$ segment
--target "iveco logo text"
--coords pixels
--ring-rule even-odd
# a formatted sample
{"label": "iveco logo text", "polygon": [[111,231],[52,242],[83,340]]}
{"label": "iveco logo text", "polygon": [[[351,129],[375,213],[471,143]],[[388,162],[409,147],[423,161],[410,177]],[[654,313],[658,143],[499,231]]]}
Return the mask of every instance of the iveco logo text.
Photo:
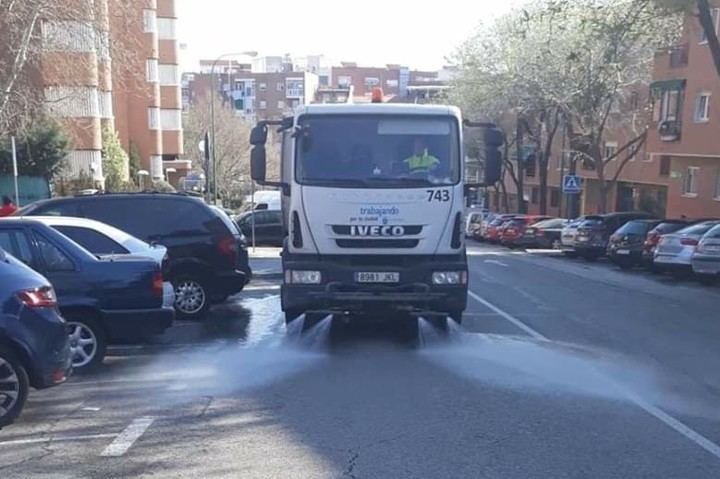
{"label": "iveco logo text", "polygon": [[401,226],[391,226],[388,225],[384,226],[350,226],[350,236],[403,236],[405,233],[405,229]]}

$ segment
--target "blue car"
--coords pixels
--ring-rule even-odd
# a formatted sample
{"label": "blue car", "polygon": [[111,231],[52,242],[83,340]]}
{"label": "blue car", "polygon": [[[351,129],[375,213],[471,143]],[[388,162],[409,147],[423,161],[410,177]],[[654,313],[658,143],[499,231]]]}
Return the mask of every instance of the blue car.
{"label": "blue car", "polygon": [[164,296],[163,277],[157,262],[153,259],[128,255],[94,255],[54,229],[38,221],[20,218],[2,218],[0,222],[0,246],[12,253],[15,257],[46,277],[55,288],[61,314],[67,321],[74,369],[88,369],[102,362],[108,343],[139,339],[151,335],[163,333],[172,324],[174,317],[173,307]]}
{"label": "blue car", "polygon": [[66,324],[58,311],[55,293],[49,282],[39,274],[9,255],[0,247],[0,428],[13,422],[21,412],[31,387],[38,389],[50,387],[64,382],[71,372],[71,356]]}

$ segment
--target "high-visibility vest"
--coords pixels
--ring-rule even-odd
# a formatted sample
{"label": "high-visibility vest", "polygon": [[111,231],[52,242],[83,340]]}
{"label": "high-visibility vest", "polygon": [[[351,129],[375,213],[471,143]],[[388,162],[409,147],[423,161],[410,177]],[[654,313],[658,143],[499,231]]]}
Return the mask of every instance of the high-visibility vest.
{"label": "high-visibility vest", "polygon": [[411,173],[420,172],[428,172],[435,166],[440,163],[440,160],[433,156],[428,153],[427,148],[422,155],[414,155],[404,160],[408,165],[409,170]]}

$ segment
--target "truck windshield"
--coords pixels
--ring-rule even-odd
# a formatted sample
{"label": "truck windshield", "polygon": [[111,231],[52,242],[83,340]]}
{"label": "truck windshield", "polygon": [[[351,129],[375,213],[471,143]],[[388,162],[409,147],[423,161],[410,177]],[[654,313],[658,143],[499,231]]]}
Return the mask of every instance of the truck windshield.
{"label": "truck windshield", "polygon": [[400,188],[458,184],[460,176],[459,136],[457,122],[451,117],[375,115],[356,116],[325,115],[321,116],[306,116],[300,119],[297,135],[298,141],[296,164],[296,178],[299,183],[321,186],[350,187]]}

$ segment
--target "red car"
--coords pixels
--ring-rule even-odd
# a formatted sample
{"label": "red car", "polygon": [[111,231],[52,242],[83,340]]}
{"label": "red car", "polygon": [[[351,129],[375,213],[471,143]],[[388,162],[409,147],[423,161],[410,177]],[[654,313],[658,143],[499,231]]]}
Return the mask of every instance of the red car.
{"label": "red car", "polygon": [[502,228],[498,235],[500,244],[512,248],[518,245],[516,244],[523,236],[527,227],[538,222],[553,218],[552,217],[539,215],[519,215],[502,225]]}
{"label": "red car", "polygon": [[488,225],[485,236],[485,240],[491,243],[497,243],[500,239],[499,235],[501,227],[507,222],[518,216],[513,214],[504,214],[497,217]]}

